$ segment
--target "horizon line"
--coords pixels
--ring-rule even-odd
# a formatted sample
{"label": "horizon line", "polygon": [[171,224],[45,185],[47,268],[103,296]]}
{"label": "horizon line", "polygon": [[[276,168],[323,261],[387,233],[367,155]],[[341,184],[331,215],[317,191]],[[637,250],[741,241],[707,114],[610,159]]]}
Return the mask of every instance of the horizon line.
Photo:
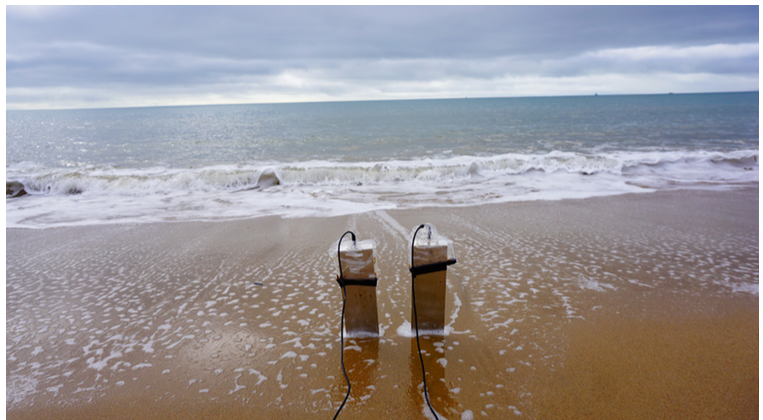
{"label": "horizon line", "polygon": [[195,107],[226,106],[267,105],[325,104],[336,103],[386,102],[401,101],[423,101],[446,100],[475,100],[498,99],[521,99],[544,98],[574,98],[597,97],[638,96],[698,95],[715,94],[728,94],[759,93],[758,89],[748,91],[719,91],[697,92],[672,92],[650,93],[634,93],[600,94],[596,93],[585,95],[578,94],[570,95],[507,96],[485,97],[464,97],[387,99],[330,100],[312,101],[276,102],[250,102],[210,104],[157,105],[127,106],[93,107],[47,108],[10,108],[6,107],[6,112],[11,111],[64,111],[87,110],[107,110],[130,109],[157,108]]}

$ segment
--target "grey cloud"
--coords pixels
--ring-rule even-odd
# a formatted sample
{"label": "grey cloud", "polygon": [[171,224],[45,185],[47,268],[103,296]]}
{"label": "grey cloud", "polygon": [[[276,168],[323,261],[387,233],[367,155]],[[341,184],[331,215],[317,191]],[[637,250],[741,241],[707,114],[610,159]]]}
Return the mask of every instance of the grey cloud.
{"label": "grey cloud", "polygon": [[70,41],[92,40],[116,47],[149,51],[169,51],[250,59],[289,58],[381,58],[479,57],[524,54],[576,54],[592,49],[674,44],[683,45],[748,42],[758,37],[758,7],[513,7],[168,7],[101,7],[74,8],[33,25],[9,12],[7,20],[7,41],[10,50],[17,45],[47,43],[54,39]]}
{"label": "grey cloud", "polygon": [[[425,82],[456,79],[488,81],[511,76],[559,77],[613,73],[638,74],[653,72],[733,74],[758,74],[758,55],[742,55],[720,60],[710,56],[655,59],[595,55],[599,52],[647,47],[685,48],[758,43],[758,7],[576,7],[222,7],[99,7],[6,8],[6,87],[14,90],[6,99],[7,104],[21,92],[52,87],[79,89],[97,96],[97,88],[115,92],[152,90],[172,96],[181,91],[225,91],[232,86],[243,92],[245,86],[274,92],[277,87],[285,94],[316,92],[328,97],[347,93],[350,88],[366,91],[362,83]],[[313,86],[269,85],[281,74],[304,73]],[[368,85],[368,91],[383,90],[381,86]]]}

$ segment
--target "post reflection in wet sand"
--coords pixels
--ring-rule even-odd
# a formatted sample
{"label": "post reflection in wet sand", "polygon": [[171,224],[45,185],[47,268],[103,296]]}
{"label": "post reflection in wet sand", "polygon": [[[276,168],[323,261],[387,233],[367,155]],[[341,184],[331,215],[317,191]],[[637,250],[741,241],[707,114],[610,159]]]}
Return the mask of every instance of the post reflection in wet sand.
{"label": "post reflection in wet sand", "polygon": [[[440,417],[450,418],[460,413],[456,409],[459,404],[449,386],[445,373],[448,361],[445,357],[445,338],[441,336],[420,335],[419,340],[421,348],[421,353],[426,373],[426,385],[431,406]],[[411,381],[408,390],[409,395],[416,405],[421,406],[426,413],[430,414],[423,392],[424,388],[421,361],[417,354],[418,349],[415,337],[410,340],[410,349],[409,366],[411,373]]]}
{"label": "post reflection in wet sand", "polygon": [[[352,388],[348,403],[354,406],[361,406],[369,400],[373,392],[376,388],[379,372],[379,339],[375,337],[367,338],[345,338],[344,361],[348,377]],[[346,393],[346,384],[344,376],[340,373],[336,378],[336,384],[334,389],[341,390],[342,393]],[[341,403],[341,399],[336,402]]]}

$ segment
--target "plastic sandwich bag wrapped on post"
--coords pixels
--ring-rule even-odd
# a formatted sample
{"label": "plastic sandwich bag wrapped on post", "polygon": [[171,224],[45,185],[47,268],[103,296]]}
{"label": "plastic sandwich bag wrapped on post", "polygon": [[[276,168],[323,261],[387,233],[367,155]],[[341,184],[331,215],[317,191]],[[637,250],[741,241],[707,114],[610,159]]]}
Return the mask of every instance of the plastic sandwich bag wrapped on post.
{"label": "plastic sandwich bag wrapped on post", "polygon": [[[415,267],[447,261],[455,258],[453,246],[453,242],[449,239],[438,234],[436,229],[432,224],[426,223],[420,230],[418,226],[414,227],[409,235],[408,246],[408,253],[409,265]],[[413,237],[415,233],[415,243],[413,243]],[[410,246],[413,246],[413,251]]]}
{"label": "plastic sandwich bag wrapped on post", "polygon": [[346,279],[363,280],[376,278],[375,267],[375,259],[374,255],[375,241],[371,239],[360,241],[353,241],[350,237],[345,237],[339,248],[339,241],[334,242],[329,249],[329,255],[333,258],[337,265],[337,274],[339,274],[339,261],[337,253],[338,249],[341,256],[341,263],[342,277]]}

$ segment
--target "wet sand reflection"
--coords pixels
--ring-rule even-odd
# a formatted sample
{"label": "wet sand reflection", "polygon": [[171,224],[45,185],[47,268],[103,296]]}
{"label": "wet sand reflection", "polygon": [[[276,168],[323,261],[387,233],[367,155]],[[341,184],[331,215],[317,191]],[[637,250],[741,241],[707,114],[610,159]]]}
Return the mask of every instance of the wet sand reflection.
{"label": "wet sand reflection", "polygon": [[410,348],[409,367],[411,374],[411,380],[408,392],[410,398],[429,412],[424,396],[424,384],[422,378],[421,360],[423,360],[424,368],[426,372],[426,384],[430,403],[435,411],[440,415],[449,418],[457,414],[456,408],[459,405],[448,385],[445,374],[448,361],[445,357],[444,337],[426,335],[419,338],[422,359],[418,355],[418,349],[415,337],[410,340]]}
{"label": "wet sand reflection", "polygon": [[[344,362],[348,377],[352,388],[350,397],[347,404],[351,404],[355,406],[361,405],[370,399],[373,392],[376,388],[379,372],[379,338],[349,338],[345,339],[344,356]],[[346,383],[343,374],[339,373],[336,377],[335,389],[341,390],[343,394],[346,393]]]}

